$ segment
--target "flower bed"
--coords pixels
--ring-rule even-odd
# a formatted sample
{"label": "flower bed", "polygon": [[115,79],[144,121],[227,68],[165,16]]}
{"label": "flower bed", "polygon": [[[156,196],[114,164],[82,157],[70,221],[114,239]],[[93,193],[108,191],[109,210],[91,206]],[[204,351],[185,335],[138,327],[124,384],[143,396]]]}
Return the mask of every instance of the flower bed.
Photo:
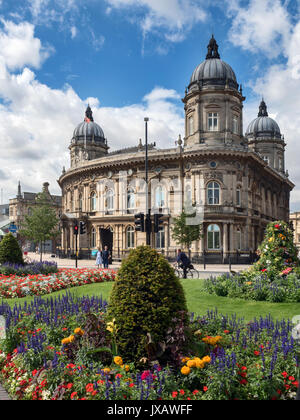
{"label": "flower bed", "polygon": [[296,274],[289,274],[275,277],[272,282],[269,278],[268,275],[263,273],[244,272],[239,275],[223,275],[216,278],[212,277],[204,281],[204,287],[207,292],[219,296],[226,296],[232,298],[236,298],[259,301],[280,302],[300,302],[300,277]]}
{"label": "flower bed", "polygon": [[205,316],[195,319],[191,318],[191,331],[198,341],[197,349],[181,358],[178,366],[171,369],[167,365],[150,367],[145,364],[145,368],[137,370],[129,361],[123,360],[114,347],[114,335],[118,333],[118,328],[112,320],[108,325],[105,317],[107,304],[98,297],[87,297],[75,299],[70,293],[55,299],[45,299],[38,297],[21,308],[18,304],[13,308],[6,304],[0,305],[0,314],[6,318],[6,339],[0,343],[0,379],[7,391],[15,398],[24,400],[84,400],[141,400],[173,400],[254,399],[259,400],[294,399],[298,385],[297,372],[299,365],[295,343],[291,336],[292,325],[289,321],[273,322],[271,318],[255,320],[247,324],[240,320],[210,312]]}
{"label": "flower bed", "polygon": [[24,276],[10,275],[11,276],[0,275],[0,297],[5,298],[19,298],[32,295],[36,295],[39,296],[68,288],[107,281],[114,281],[116,273],[112,270],[84,269],[59,269],[57,273],[46,275],[37,274]]}
{"label": "flower bed", "polygon": [[58,272],[58,268],[56,263],[47,261],[39,262],[34,261],[24,264],[25,265],[19,264],[5,263],[0,266],[0,275],[7,275],[5,276],[15,275],[23,277],[28,275],[39,274],[45,274],[45,275]]}

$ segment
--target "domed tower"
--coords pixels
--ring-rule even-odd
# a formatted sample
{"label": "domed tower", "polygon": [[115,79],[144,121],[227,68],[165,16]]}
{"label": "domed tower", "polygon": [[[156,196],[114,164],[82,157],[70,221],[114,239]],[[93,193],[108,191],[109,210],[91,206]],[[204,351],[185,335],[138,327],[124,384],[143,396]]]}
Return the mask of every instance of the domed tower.
{"label": "domed tower", "polygon": [[99,125],[94,122],[93,115],[92,111],[89,105],[86,110],[84,121],[78,125],[74,131],[70,146],[71,168],[75,166],[80,162],[86,160],[91,160],[99,158],[107,155],[109,147],[107,145],[107,141],[105,138],[104,133],[102,129]]}
{"label": "domed tower", "polygon": [[284,174],[285,170],[285,161],[284,157],[286,144],[285,144],[283,136],[281,134],[280,129],[276,121],[269,117],[268,115],[266,103],[262,100],[259,107],[258,117],[250,123],[246,131],[246,138],[248,142],[249,149],[260,154],[270,167]]}
{"label": "domed tower", "polygon": [[193,73],[183,101],[185,105],[185,125],[186,129],[185,136],[185,147],[192,147],[196,146],[217,148],[232,147],[244,149],[245,145],[243,134],[243,102],[245,99],[242,94],[242,89],[237,82],[236,76],[230,65],[221,60],[216,40],[213,35],[207,48],[208,50],[205,61],[198,65]]}

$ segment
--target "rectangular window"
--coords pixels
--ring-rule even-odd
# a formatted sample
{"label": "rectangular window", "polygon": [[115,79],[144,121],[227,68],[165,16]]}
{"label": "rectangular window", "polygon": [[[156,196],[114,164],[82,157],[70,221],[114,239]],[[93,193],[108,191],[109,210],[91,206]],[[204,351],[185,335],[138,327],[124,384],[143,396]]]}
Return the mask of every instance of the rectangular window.
{"label": "rectangular window", "polygon": [[211,131],[218,131],[218,113],[208,113],[208,130]]}
{"label": "rectangular window", "polygon": [[242,240],[241,235],[241,231],[238,230],[236,234],[236,240],[237,250],[241,250],[241,244]]}
{"label": "rectangular window", "polygon": [[269,166],[270,160],[268,156],[263,156],[263,159]]}
{"label": "rectangular window", "polygon": [[233,118],[233,132],[234,134],[238,134],[238,119],[235,115]]}
{"label": "rectangular window", "polygon": [[236,194],[236,204],[237,206],[241,206],[241,190],[239,189],[237,189]]}
{"label": "rectangular window", "polygon": [[188,121],[189,123],[189,135],[192,135],[194,132],[194,121],[193,117],[190,117]]}
{"label": "rectangular window", "polygon": [[278,161],[278,166],[279,170],[283,170],[283,162],[282,158],[279,158]]}

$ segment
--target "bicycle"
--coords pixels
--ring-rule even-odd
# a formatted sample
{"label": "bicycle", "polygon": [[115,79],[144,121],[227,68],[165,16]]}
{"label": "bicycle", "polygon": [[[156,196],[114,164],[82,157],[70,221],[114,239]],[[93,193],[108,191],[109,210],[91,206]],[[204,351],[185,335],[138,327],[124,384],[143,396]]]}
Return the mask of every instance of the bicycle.
{"label": "bicycle", "polygon": [[[186,268],[186,278],[199,278],[199,274],[192,264]],[[184,272],[182,268],[182,265],[179,265],[178,263],[174,263],[173,266],[175,273],[175,275],[179,278],[184,278]]]}

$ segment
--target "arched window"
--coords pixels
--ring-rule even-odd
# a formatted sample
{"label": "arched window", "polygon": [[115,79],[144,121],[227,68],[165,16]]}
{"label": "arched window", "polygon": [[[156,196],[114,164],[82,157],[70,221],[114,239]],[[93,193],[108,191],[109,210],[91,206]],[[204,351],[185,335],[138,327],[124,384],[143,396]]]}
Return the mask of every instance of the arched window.
{"label": "arched window", "polygon": [[209,182],[207,186],[207,202],[209,205],[213,205],[220,204],[220,187],[218,183],[216,182]]}
{"label": "arched window", "polygon": [[96,246],[96,232],[95,228],[92,228],[91,235],[91,248],[95,248]]}
{"label": "arched window", "polygon": [[207,242],[208,250],[219,250],[220,248],[220,230],[219,226],[214,224],[215,225],[209,225],[207,231]]}
{"label": "arched window", "polygon": [[92,192],[90,198],[90,210],[92,211],[96,211],[96,204],[97,200],[96,197],[96,193],[94,192]]}
{"label": "arched window", "polygon": [[126,242],[127,248],[134,248],[135,244],[134,236],[135,232],[135,229],[131,226],[129,226],[126,230]]}
{"label": "arched window", "polygon": [[133,189],[131,188],[129,188],[127,192],[127,208],[128,210],[132,210],[135,209],[135,194]]}
{"label": "arched window", "polygon": [[114,193],[112,189],[109,189],[106,193],[106,210],[109,211],[113,211],[114,209]]}
{"label": "arched window", "polygon": [[163,226],[162,230],[155,234],[156,244],[156,248],[159,249],[164,249],[165,247],[165,229]]}
{"label": "arched window", "polygon": [[30,206],[28,209],[28,216],[31,216],[32,214],[32,209]]}
{"label": "arched window", "polygon": [[165,207],[165,193],[164,189],[160,184],[155,190],[155,207],[157,208],[161,208]]}

